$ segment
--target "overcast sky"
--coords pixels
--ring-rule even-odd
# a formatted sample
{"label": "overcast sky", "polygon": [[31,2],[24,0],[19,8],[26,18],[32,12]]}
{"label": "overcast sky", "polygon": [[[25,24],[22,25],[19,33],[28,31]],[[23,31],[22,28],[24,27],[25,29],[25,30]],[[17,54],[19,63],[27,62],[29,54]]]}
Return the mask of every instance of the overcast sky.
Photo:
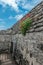
{"label": "overcast sky", "polygon": [[32,11],[30,10],[42,1],[40,0],[0,0],[0,30],[4,30],[9,28],[13,26],[11,25],[13,25],[19,20],[26,14],[30,11]]}

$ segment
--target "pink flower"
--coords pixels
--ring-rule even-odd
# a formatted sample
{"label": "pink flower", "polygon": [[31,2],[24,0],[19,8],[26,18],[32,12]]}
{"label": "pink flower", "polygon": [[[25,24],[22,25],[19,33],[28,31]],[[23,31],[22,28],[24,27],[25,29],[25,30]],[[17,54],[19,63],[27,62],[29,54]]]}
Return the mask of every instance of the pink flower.
{"label": "pink flower", "polygon": [[21,22],[23,22],[26,18],[30,17],[30,14],[27,14],[27,15],[23,17],[20,21]]}

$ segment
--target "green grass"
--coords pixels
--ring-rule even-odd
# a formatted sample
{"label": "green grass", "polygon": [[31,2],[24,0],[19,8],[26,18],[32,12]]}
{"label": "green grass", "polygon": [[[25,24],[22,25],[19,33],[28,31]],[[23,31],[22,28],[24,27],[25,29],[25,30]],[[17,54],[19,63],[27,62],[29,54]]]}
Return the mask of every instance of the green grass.
{"label": "green grass", "polygon": [[30,28],[32,21],[30,18],[28,18],[26,19],[20,23],[21,25],[21,33],[24,35],[26,35],[26,31]]}

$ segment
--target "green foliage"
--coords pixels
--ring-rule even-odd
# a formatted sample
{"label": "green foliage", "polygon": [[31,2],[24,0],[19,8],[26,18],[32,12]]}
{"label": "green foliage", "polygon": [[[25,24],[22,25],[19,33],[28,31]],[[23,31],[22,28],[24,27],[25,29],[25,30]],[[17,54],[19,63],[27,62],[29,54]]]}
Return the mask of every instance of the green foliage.
{"label": "green foliage", "polygon": [[30,28],[32,21],[30,18],[28,18],[26,19],[20,23],[21,33],[24,35],[26,35],[26,31]]}

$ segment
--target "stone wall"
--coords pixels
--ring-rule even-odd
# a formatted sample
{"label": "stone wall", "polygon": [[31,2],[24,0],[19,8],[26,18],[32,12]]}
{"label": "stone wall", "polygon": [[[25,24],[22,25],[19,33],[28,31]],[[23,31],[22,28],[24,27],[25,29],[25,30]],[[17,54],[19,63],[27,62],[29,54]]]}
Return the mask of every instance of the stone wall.
{"label": "stone wall", "polygon": [[[32,11],[25,16],[11,28],[9,30],[3,31],[0,32],[0,44],[5,44],[5,42],[7,46],[8,42],[10,45],[12,40],[13,43],[13,54],[16,47],[16,53],[15,51],[16,55],[15,53],[17,59],[16,59],[19,64],[20,54],[22,55],[22,62],[23,64],[21,65],[43,65],[43,0],[41,3],[36,6],[33,10],[30,10]],[[21,20],[22,22],[22,19],[27,17],[28,14],[32,15],[30,16],[32,20],[32,24],[29,30],[27,31],[26,36],[23,36],[20,31],[19,24]],[[28,61],[26,63],[23,61]]]}
{"label": "stone wall", "polygon": [[28,33],[31,32],[39,32],[43,31],[43,0],[41,3],[36,6],[36,7],[31,10],[32,11],[27,14],[19,21],[10,29],[12,29],[12,33],[10,34],[14,34],[12,35],[19,33],[20,33],[20,27],[19,26],[21,21],[26,20],[24,19],[28,18],[29,13],[30,15],[31,20],[32,18],[32,24],[30,28],[31,29],[27,31]]}
{"label": "stone wall", "polygon": [[11,44],[11,35],[0,35],[0,49],[4,49],[2,50],[7,49],[8,49],[8,48]]}
{"label": "stone wall", "polygon": [[[19,27],[19,23],[17,28],[17,25],[16,25],[13,27],[13,31],[12,31],[12,34],[14,31],[15,30],[15,33],[12,36],[12,40],[14,44],[14,47],[13,47],[13,52],[15,48],[15,45],[16,45],[16,49],[19,50],[16,52],[17,54],[16,56],[18,60],[19,60],[19,54],[22,54],[23,58],[22,60],[24,59],[25,60],[28,61],[28,65],[32,65],[32,62],[33,62],[33,65],[43,65],[43,2],[42,2],[32,10],[30,13],[31,16],[30,16],[33,22],[32,22],[32,24],[30,28],[27,32],[26,36],[22,36],[22,34],[18,32],[18,29],[20,31],[18,27]],[[25,65],[25,62],[22,64]],[[24,18],[26,18],[28,14]],[[16,27],[16,31],[14,27]],[[22,21],[22,19],[19,22]],[[31,57],[31,55],[33,56]],[[18,62],[19,63],[19,61]],[[27,63],[26,64],[27,65]],[[15,34],[15,35],[14,35]],[[18,51],[19,51],[19,52]]]}
{"label": "stone wall", "polygon": [[[41,46],[41,43],[43,45],[43,33],[39,33],[38,31],[37,33],[27,33],[25,37],[20,34],[17,34],[12,36],[12,40],[14,44],[14,47],[13,48],[15,48],[15,46],[17,44],[17,48],[21,53],[22,54],[24,59],[26,59],[29,62],[33,61],[34,64],[33,65],[37,65],[38,64],[38,65],[43,65],[43,48],[41,49],[40,45]],[[30,58],[30,53],[32,53],[32,58]],[[39,45],[39,47],[38,46]],[[16,39],[16,40],[15,40]],[[14,49],[13,50],[14,50]],[[18,54],[18,53],[17,53]],[[35,62],[35,63],[34,62]],[[39,64],[38,63],[39,63]]]}

